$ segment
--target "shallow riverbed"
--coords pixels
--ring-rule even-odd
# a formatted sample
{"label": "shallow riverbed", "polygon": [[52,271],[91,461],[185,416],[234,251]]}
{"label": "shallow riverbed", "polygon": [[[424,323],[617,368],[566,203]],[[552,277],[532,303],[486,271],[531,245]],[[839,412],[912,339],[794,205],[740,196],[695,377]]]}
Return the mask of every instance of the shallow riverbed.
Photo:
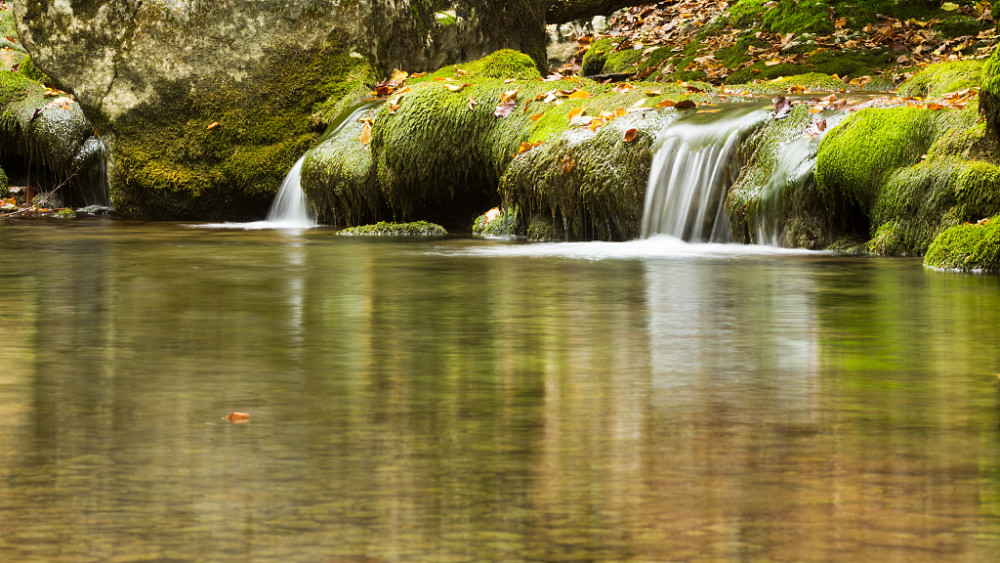
{"label": "shallow riverbed", "polygon": [[[689,245],[663,238],[639,242],[541,245],[458,238],[420,241],[345,239],[321,228],[302,232],[219,230],[178,225],[98,220],[68,223],[5,222],[0,230],[0,561],[447,561],[991,560],[1000,550],[1000,277],[926,271],[917,259],[870,259],[745,247]],[[222,419],[233,410],[251,413],[249,424],[231,424]]]}

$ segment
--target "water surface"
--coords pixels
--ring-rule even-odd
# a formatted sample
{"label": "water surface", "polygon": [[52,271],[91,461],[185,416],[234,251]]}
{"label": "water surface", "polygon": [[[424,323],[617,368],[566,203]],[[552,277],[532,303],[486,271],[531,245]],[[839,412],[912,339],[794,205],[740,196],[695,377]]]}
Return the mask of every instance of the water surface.
{"label": "water surface", "polygon": [[[993,560],[1000,551],[1000,279],[926,271],[913,259],[871,259],[717,246],[687,246],[667,238],[622,244],[534,245],[457,238],[415,241],[338,238],[325,228],[296,232],[195,229],[182,225],[80,220],[74,223],[4,222],[0,233],[0,561],[596,561]],[[231,411],[250,412],[250,424],[231,425],[222,418]]]}

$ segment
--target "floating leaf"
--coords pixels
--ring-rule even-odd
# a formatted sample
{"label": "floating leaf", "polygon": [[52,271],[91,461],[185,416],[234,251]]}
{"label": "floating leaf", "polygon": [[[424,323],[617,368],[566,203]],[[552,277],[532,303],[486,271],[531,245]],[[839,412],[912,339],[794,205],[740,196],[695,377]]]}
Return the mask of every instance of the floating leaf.
{"label": "floating leaf", "polygon": [[635,128],[631,128],[626,130],[623,137],[623,142],[632,142],[636,138],[638,134],[638,130]]}
{"label": "floating leaf", "polygon": [[231,423],[237,424],[242,423],[248,423],[250,419],[250,415],[247,413],[234,411],[225,417],[225,420]]}

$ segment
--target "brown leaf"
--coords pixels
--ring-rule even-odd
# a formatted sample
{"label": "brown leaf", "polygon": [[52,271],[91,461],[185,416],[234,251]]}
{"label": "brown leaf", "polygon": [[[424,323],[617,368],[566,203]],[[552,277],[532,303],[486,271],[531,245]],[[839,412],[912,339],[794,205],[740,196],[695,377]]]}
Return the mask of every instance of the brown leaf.
{"label": "brown leaf", "polygon": [[636,138],[638,134],[638,130],[635,128],[631,128],[626,130],[623,137],[623,142],[632,142]]}
{"label": "brown leaf", "polygon": [[217,121],[210,123],[206,128],[206,130],[210,130],[215,128],[221,125],[221,123]]}
{"label": "brown leaf", "polygon": [[530,117],[531,121],[536,122],[544,115],[544,112],[540,113],[539,113]]}
{"label": "brown leaf", "polygon": [[616,93],[623,93],[628,92],[636,88],[634,86],[628,83],[622,83],[615,87],[613,91]]}
{"label": "brown leaf", "polygon": [[467,106],[469,110],[473,110],[474,108],[478,103],[473,97],[474,96],[470,95]]}
{"label": "brown leaf", "polygon": [[505,118],[511,114],[516,107],[516,102],[512,100],[512,101],[503,102],[497,106],[495,110],[494,115],[498,117]]}
{"label": "brown leaf", "polygon": [[363,144],[369,144],[371,140],[372,126],[373,121],[370,119],[365,119],[361,120],[364,125],[360,138],[360,142]]}
{"label": "brown leaf", "polygon": [[788,116],[792,109],[792,102],[784,96],[779,96],[774,99],[774,119],[782,119]]}
{"label": "brown leaf", "polygon": [[693,109],[697,107],[697,105],[694,101],[690,100],[683,100],[679,102],[678,101],[675,107],[678,109]]}

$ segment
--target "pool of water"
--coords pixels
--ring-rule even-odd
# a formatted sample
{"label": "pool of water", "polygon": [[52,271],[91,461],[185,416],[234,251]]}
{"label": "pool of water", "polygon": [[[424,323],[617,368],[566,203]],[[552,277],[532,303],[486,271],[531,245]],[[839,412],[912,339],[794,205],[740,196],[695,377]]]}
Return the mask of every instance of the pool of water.
{"label": "pool of water", "polygon": [[[187,225],[95,220],[69,223],[9,222],[0,224],[0,561],[312,561],[357,562],[817,560],[993,560],[1000,548],[1000,278],[925,271],[917,259],[871,259],[743,247],[689,246],[665,238],[639,242],[542,245],[456,238],[422,241],[344,239],[323,228],[297,232],[193,228]],[[233,410],[250,413],[249,424],[231,424],[223,418]]]}

